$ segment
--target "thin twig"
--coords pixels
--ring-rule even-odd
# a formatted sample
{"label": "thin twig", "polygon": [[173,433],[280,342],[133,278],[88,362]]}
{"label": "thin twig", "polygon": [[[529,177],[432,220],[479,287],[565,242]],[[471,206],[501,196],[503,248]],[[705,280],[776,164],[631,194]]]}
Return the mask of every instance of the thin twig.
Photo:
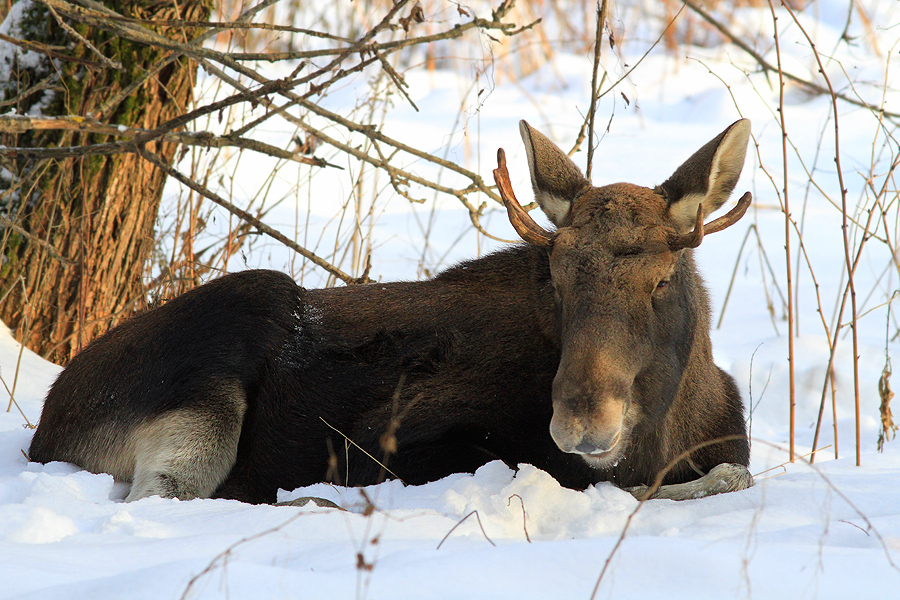
{"label": "thin twig", "polygon": [[320,416],[320,420],[344,438],[348,442],[362,452],[369,458],[377,464],[388,473],[392,475],[396,479],[402,483],[404,483],[402,479],[397,474],[392,471],[382,462],[377,459],[345,434],[329,423],[322,417]]}
{"label": "thin twig", "polygon": [[[595,35],[594,51],[591,86],[591,102],[588,114],[588,149],[586,171],[586,179],[591,180],[594,149],[595,116],[599,94],[599,85],[597,81],[600,61],[601,57],[601,47],[602,35],[607,13],[607,0],[603,0],[597,10],[597,23]],[[604,71],[604,81],[606,74]]]}
{"label": "thin twig", "polygon": [[80,64],[90,69],[99,70],[103,68],[101,64],[97,62],[67,55],[59,51],[66,49],[62,47],[50,46],[31,41],[14,38],[5,34],[0,34],[0,40],[16,45],[28,50],[44,54],[51,58],[74,63]]}
{"label": "thin twig", "polygon": [[436,550],[439,550],[442,544],[448,539],[452,532],[471,516],[474,514],[484,537],[492,546],[496,547],[496,545],[488,536],[485,531],[478,512],[477,510],[473,510],[456,523],[446,534],[439,543]]}
{"label": "thin twig", "polygon": [[37,1],[44,3],[48,10],[53,16],[57,22],[65,31],[85,45],[92,52],[99,58],[101,62],[111,69],[119,71],[125,71],[124,66],[118,61],[109,58],[102,53],[88,40],[76,31],[61,18],[52,5],[42,0]]}
{"label": "thin twig", "polygon": [[524,505],[524,501],[519,494],[512,494],[508,499],[508,506],[509,508],[512,498],[516,498],[520,500],[522,510],[523,522],[523,528],[527,543],[531,543],[530,537],[528,533],[527,526],[527,517]]}
{"label": "thin twig", "polygon": [[737,274],[743,252],[750,235],[755,227],[755,223],[750,225],[747,230],[740,246],[736,257],[732,274],[723,300],[720,314],[715,327],[717,330],[721,328],[722,323]]}
{"label": "thin twig", "polygon": [[0,226],[11,228],[19,234],[25,237],[30,241],[39,245],[47,251],[53,259],[67,266],[73,266],[75,262],[60,255],[57,251],[51,244],[27,231],[0,213]]}
{"label": "thin twig", "polygon": [[244,538],[230,545],[224,550],[218,554],[209,562],[205,568],[191,578],[181,596],[181,600],[186,600],[196,582],[205,575],[211,572],[220,564],[224,565],[235,549],[250,542],[267,536],[282,530],[296,520],[309,513],[302,512],[298,512],[280,524],[263,531]]}
{"label": "thin twig", "polygon": [[789,205],[787,134],[785,115],[784,92],[785,82],[782,68],[777,18],[773,3],[769,0],[769,4],[772,16],[779,82],[779,114],[782,137],[783,180],[782,206],[784,217],[786,274],[787,296],[789,391],[789,436],[790,458],[793,462],[795,451],[795,409],[796,401],[794,368],[795,364],[793,320],[794,314],[792,284],[790,233],[791,229],[791,221]]}
{"label": "thin twig", "polygon": [[[0,115],[0,133],[21,133],[31,130],[65,130],[145,140],[158,139],[163,142],[208,148],[236,147],[250,150],[299,163],[321,167],[344,168],[330,163],[321,158],[305,156],[297,152],[291,152],[260,141],[229,136],[219,136],[205,131],[183,132],[165,132],[160,129],[150,130],[102,123],[93,119],[75,116],[53,117],[35,117],[19,115]],[[130,143],[106,143],[47,149],[12,147],[0,149],[0,155],[16,155],[42,158],[66,156],[111,155],[132,152],[135,147]]]}

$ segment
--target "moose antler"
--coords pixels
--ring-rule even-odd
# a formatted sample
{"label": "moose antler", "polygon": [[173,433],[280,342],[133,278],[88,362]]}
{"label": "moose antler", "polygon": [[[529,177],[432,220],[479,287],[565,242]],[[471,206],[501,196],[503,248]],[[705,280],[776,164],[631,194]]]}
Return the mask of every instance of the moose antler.
{"label": "moose antler", "polygon": [[493,171],[494,178],[504,204],[508,212],[508,217],[513,227],[523,240],[538,247],[549,247],[552,242],[552,234],[536,223],[521,206],[516,198],[512,188],[506,164],[505,151],[500,147],[497,154],[498,160],[498,168]]}
{"label": "moose antler", "polygon": [[701,244],[704,235],[711,234],[722,230],[737,222],[744,215],[752,200],[751,192],[746,192],[731,211],[705,225],[703,223],[702,204],[699,205],[694,229],[690,232],[673,238],[669,243],[670,249],[674,251],[686,248],[695,248]]}

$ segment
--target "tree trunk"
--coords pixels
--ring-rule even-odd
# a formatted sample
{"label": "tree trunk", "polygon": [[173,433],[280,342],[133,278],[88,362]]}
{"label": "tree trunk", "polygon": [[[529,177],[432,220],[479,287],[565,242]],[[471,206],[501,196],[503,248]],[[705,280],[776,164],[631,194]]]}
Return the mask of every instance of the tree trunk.
{"label": "tree trunk", "polygon": [[[135,154],[44,160],[4,159],[0,176],[0,213],[28,233],[0,227],[0,317],[15,333],[17,339],[42,356],[56,362],[67,362],[82,346],[146,304],[143,281],[154,240],[154,226],[166,176]],[[36,110],[46,116],[78,115],[98,117],[108,123],[151,129],[184,112],[191,99],[197,65],[181,57],[113,106],[103,106],[166,57],[169,52],[139,44],[75,23],[70,25],[105,56],[121,63],[126,70],[119,71],[102,64],[95,52],[64,30],[42,4],[32,3],[22,10],[18,32],[13,28],[11,36],[42,43],[77,60],[58,59],[54,68],[45,55],[38,61],[14,57],[9,82],[1,82],[4,100],[19,97],[15,107],[20,115]],[[103,3],[124,16],[148,19],[207,20],[210,6],[203,0],[169,1],[107,0]],[[6,134],[0,143],[8,147],[34,147],[75,146],[113,141],[105,136],[67,131],[30,131],[24,134]],[[171,163],[176,149],[174,145],[151,142],[146,147]],[[23,92],[48,77],[57,89],[23,96]],[[176,28],[155,28],[160,33],[183,40],[192,36]],[[55,259],[35,238],[49,243],[67,262]],[[14,4],[10,18],[17,14]]]}

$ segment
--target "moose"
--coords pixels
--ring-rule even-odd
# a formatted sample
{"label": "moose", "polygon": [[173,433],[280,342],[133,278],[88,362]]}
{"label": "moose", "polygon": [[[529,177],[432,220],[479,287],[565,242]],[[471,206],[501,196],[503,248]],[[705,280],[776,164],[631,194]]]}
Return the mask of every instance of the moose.
{"label": "moose", "polygon": [[624,182],[595,188],[562,150],[523,120],[520,127],[536,202],[556,229],[549,231],[534,221],[515,198],[501,148],[494,177],[513,226],[525,242],[458,264],[425,281],[384,283],[304,290],[285,274],[262,269],[229,274],[132,318],[92,342],[70,361],[48,392],[29,455],[35,462],[65,461],[131,484],[127,502],[154,495],[182,499],[214,497],[273,504],[278,492],[326,481],[346,485],[369,485],[393,476],[409,484],[425,483],[499,459],[514,467],[525,462],[549,472],[562,485],[580,490],[604,480],[638,494],[684,499],[750,487],[749,448],[741,398],[732,378],[712,362],[708,297],[691,255],[706,235],[725,229],[742,217],[751,200],[748,192],[726,216],[704,223],[730,197],[743,166],[751,123],[742,118],[699,149],[663,183],[651,189]]}

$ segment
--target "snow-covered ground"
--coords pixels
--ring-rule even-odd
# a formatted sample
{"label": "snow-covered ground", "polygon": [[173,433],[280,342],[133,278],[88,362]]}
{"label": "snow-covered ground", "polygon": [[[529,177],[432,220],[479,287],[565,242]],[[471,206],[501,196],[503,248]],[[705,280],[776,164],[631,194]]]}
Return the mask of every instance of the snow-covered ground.
{"label": "snow-covered ground", "polygon": [[[897,322],[884,304],[899,284],[883,234],[867,241],[857,272],[862,467],[856,467],[852,348],[849,333],[840,335],[834,364],[839,457],[836,461],[830,392],[818,447],[832,445],[811,465],[803,460],[788,465],[788,339],[779,290],[784,294],[784,218],[778,209],[783,171],[777,76],[761,74],[740,50],[725,43],[715,48],[682,47],[677,57],[657,47],[620,87],[600,104],[602,126],[615,114],[595,156],[593,182],[659,183],[695,150],[740,116],[752,119],[754,138],[737,192],[752,190],[756,202],[746,218],[725,232],[707,237],[695,254],[714,299],[716,361],[737,379],[752,414],[754,488],[741,492],[687,502],[653,501],[640,505],[629,494],[603,483],[581,492],[562,488],[545,473],[525,464],[516,472],[499,463],[416,488],[390,482],[362,490],[321,485],[282,493],[282,499],[308,495],[330,498],[349,510],[260,506],[220,500],[175,501],[151,498],[125,505],[125,486],[65,464],[29,464],[25,456],[44,393],[60,369],[21,349],[0,326],[0,375],[19,406],[0,413],[0,598],[590,598],[603,571],[596,598],[839,598],[892,597],[900,587],[900,440],[886,442],[883,454],[875,451],[880,422],[877,383],[888,355],[898,357]],[[522,118],[570,148],[587,105],[590,57],[558,54],[550,64],[516,83],[501,81],[477,112],[468,112],[469,139],[454,122],[467,77],[455,72],[409,76],[410,92],[422,113],[401,104],[387,116],[386,131],[397,139],[433,140],[434,149],[486,176],[491,172],[497,147],[505,147],[519,200],[529,202],[526,165],[516,124]],[[789,137],[788,192],[829,327],[846,278],[840,214],[824,196],[839,202],[830,98],[787,84],[784,111]],[[804,22],[822,52],[837,59],[825,67],[836,89],[900,110],[896,61],[900,15],[896,2],[865,2],[873,30],[851,20],[852,45],[838,41],[846,21],[846,0],[821,1],[808,8]],[[801,256],[796,307],[800,334],[794,338],[798,454],[811,449],[829,350],[806,259]],[[877,189],[898,149],[896,140],[885,147],[876,116],[864,109],[840,102],[840,153],[851,212],[874,205],[864,188],[869,172]],[[386,279],[415,278],[422,256],[421,228],[431,209],[390,198],[377,212],[374,274]],[[426,261],[433,268],[498,246],[467,231],[468,215],[445,198],[435,214]],[[807,42],[785,12],[778,12],[784,68],[822,82]],[[769,8],[743,10],[732,22],[772,64],[776,62]],[[352,185],[337,172],[315,189],[314,219],[332,216],[329,196]],[[484,220],[489,231],[503,238],[516,237],[497,209]],[[269,245],[256,263],[285,269],[291,260]],[[283,201],[266,220],[294,224],[295,206]],[[632,40],[622,52],[632,67],[651,41]],[[245,157],[241,181],[250,189],[261,165]],[[626,67],[607,57],[610,73],[621,75]],[[794,262],[801,250],[796,234],[792,240]],[[858,247],[862,236],[851,227],[851,241]],[[808,185],[808,168],[820,189]]]}

